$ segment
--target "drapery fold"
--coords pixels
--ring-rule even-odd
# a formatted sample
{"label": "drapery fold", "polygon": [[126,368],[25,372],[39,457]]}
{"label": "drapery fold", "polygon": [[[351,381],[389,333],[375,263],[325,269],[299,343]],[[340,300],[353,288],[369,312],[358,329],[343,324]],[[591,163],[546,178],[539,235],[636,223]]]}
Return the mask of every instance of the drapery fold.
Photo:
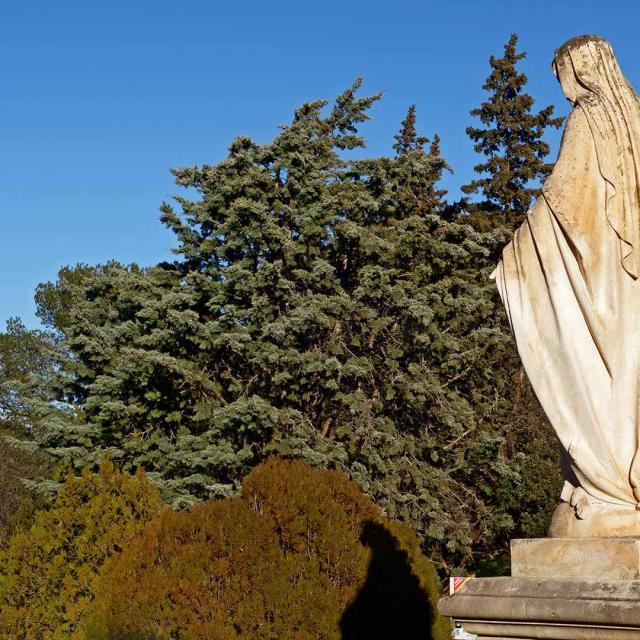
{"label": "drapery fold", "polygon": [[[558,161],[541,194],[507,247],[494,274],[514,334],[521,359],[535,391],[560,440],[580,485],[592,498],[621,505],[637,505],[640,499],[637,457],[638,445],[638,373],[640,369],[640,290],[631,259],[637,249],[637,196],[624,193],[631,188],[631,180],[613,182],[605,175],[616,162],[623,173],[636,161],[632,144],[624,146],[631,158],[615,160],[621,151],[615,139],[597,141],[596,118],[578,103],[567,123]],[[627,210],[635,216],[631,224],[614,225]],[[640,110],[636,125],[640,126]]]}

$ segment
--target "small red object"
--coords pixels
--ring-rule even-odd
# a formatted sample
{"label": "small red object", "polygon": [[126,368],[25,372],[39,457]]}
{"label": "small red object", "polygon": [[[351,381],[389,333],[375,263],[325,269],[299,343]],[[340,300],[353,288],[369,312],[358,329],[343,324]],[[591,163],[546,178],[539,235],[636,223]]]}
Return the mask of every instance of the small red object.
{"label": "small red object", "polygon": [[468,576],[464,577],[450,577],[449,586],[449,594],[452,595],[461,589],[461,588],[467,581],[471,579],[471,577]]}

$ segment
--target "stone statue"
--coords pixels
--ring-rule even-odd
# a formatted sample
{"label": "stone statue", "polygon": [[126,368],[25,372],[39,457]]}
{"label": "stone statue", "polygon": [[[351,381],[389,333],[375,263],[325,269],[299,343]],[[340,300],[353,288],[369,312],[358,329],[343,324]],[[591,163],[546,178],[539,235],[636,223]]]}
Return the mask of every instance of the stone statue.
{"label": "stone statue", "polygon": [[524,366],[536,393],[559,438],[563,451],[566,481],[561,504],[553,515],[549,536],[591,537],[640,535],[640,259],[640,106],[636,93],[624,77],[608,42],[596,36],[581,36],[570,40],[556,51],[552,67],[573,110],[567,122],[557,163],[521,227],[515,233],[494,273]]}
{"label": "stone statue", "polygon": [[592,35],[571,39],[556,51],[553,67],[564,93],[574,106],[566,126],[557,163],[527,217],[504,251],[495,276],[525,369],[562,445],[565,466],[565,487],[551,522],[548,538],[511,540],[511,577],[473,578],[437,605],[441,613],[452,618],[465,631],[480,639],[640,640],[640,198],[640,108],[636,94],[622,74],[608,42]]}

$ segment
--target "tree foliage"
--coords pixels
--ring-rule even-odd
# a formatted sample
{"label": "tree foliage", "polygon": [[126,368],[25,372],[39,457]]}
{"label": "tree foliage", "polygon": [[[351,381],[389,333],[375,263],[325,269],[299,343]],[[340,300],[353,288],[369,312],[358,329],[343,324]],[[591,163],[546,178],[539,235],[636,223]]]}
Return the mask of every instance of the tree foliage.
{"label": "tree foliage", "polygon": [[[398,207],[412,211],[414,215],[435,214],[443,215],[447,206],[444,199],[447,193],[444,189],[439,188],[438,184],[443,175],[444,171],[451,171],[450,167],[441,155],[440,146],[440,139],[437,134],[431,139],[418,135],[416,125],[416,112],[415,105],[411,105],[404,120],[402,121],[399,133],[394,136],[395,142],[393,148],[396,153],[396,161],[403,175],[397,184],[395,196],[398,201]],[[427,154],[431,161],[429,166],[424,166],[425,148],[429,143]]]}
{"label": "tree foliage", "polygon": [[0,428],[5,431],[23,435],[31,431],[37,421],[37,406],[39,398],[45,400],[50,399],[42,385],[55,373],[56,363],[63,347],[59,338],[53,332],[40,330],[28,330],[19,318],[8,319],[5,332],[0,333]]}
{"label": "tree foliage", "polygon": [[[188,507],[203,499],[234,496],[250,470],[274,454],[344,471],[391,517],[412,525],[431,554],[446,566],[473,564],[473,556],[503,548],[510,533],[537,530],[541,521],[534,514],[546,509],[556,480],[530,437],[532,425],[545,439],[544,456],[550,443],[535,403],[521,404],[531,395],[521,376],[502,310],[489,274],[510,230],[499,227],[486,234],[449,219],[450,210],[437,183],[449,166],[441,155],[437,135],[431,141],[417,132],[415,108],[410,108],[395,141],[393,157],[361,158],[365,143],[358,129],[379,96],[359,97],[359,80],[333,102],[317,101],[302,105],[271,142],[261,145],[244,136],[232,141],[227,158],[214,165],[174,169],[177,184],[198,197],[177,196],[177,205],[163,204],[162,221],[176,236],[175,259],[149,268],[115,263],[63,268],[56,283],[41,284],[36,294],[39,315],[61,347],[29,402],[37,445],[55,465],[97,468],[105,458],[115,460],[127,472],[143,469],[173,508]],[[521,130],[490,153],[490,167],[499,167],[498,150],[526,159],[530,171],[503,185],[503,195],[546,170],[541,163],[546,151],[539,135]],[[525,78],[519,73],[507,82],[518,58],[514,40],[503,61],[491,60],[502,103],[509,97],[526,114],[532,105],[521,92]],[[530,128],[542,131],[552,112],[543,109],[542,121],[528,114]],[[524,201],[521,193],[500,205],[511,215]],[[491,189],[484,194],[494,205],[499,193]],[[487,123],[498,103],[488,102]],[[493,137],[478,133],[480,146]],[[535,483],[540,472],[547,482]]]}
{"label": "tree foliage", "polygon": [[[0,440],[0,548],[5,546],[10,535],[21,527],[26,526],[30,519],[34,504],[34,500],[24,485],[23,480],[38,480],[41,469],[37,456],[31,455],[17,451],[3,439]],[[5,434],[0,431],[0,439]]]}
{"label": "tree foliage", "polygon": [[[36,406],[51,397],[43,387],[55,371],[55,355],[60,349],[60,341],[49,332],[40,330],[28,330],[18,318],[12,318],[7,322],[6,331],[0,334],[0,547],[6,543],[8,535],[18,527],[27,525],[33,506],[39,501],[26,489],[25,482],[42,480],[50,472],[34,441],[34,428],[38,418]],[[24,442],[23,450],[16,449],[12,444],[17,440]]]}
{"label": "tree foliage", "polygon": [[177,198],[181,211],[163,206],[163,221],[178,237],[177,260],[148,269],[111,263],[100,267],[63,270],[57,283],[40,288],[41,312],[61,332],[72,357],[61,363],[59,397],[65,397],[77,410],[53,414],[40,434],[41,445],[56,460],[83,467],[111,456],[129,470],[143,468],[175,507],[237,492],[242,478],[271,453],[302,458],[316,465],[343,469],[391,516],[411,523],[437,555],[468,562],[471,550],[489,547],[513,527],[512,517],[497,501],[499,487],[519,476],[519,463],[504,456],[503,435],[494,424],[510,407],[505,399],[511,380],[493,366],[511,349],[489,275],[492,256],[505,238],[501,232],[481,235],[466,226],[447,222],[440,214],[435,181],[447,165],[411,128],[411,111],[403,126],[396,156],[346,161],[342,152],[365,146],[357,128],[378,96],[359,98],[357,82],[328,109],[324,100],[302,105],[271,143],[260,145],[245,137],[233,141],[226,159],[214,166],[175,169],[177,184],[199,192],[200,199]]}
{"label": "tree foliage", "polygon": [[376,506],[340,473],[314,470],[304,463],[270,459],[244,480],[241,495],[231,500],[214,500],[196,505],[189,511],[174,512],[168,509],[120,554],[109,561],[101,578],[89,620],[87,638],[105,640],[129,638],[230,640],[237,638],[268,640],[349,640],[397,637],[445,640],[449,635],[448,623],[434,611],[440,588],[434,566],[421,554],[418,540],[407,526],[381,517]]}
{"label": "tree foliage", "polygon": [[517,52],[517,36],[513,33],[504,48],[503,58],[490,57],[491,72],[482,88],[490,94],[490,98],[471,111],[472,116],[479,118],[484,127],[467,127],[467,133],[474,143],[474,150],[484,155],[486,160],[475,166],[475,171],[482,175],[461,189],[468,194],[480,194],[480,202],[465,205],[467,210],[472,215],[469,221],[484,229],[499,225],[514,227],[521,223],[532,201],[539,193],[538,183],[547,177],[553,165],[544,161],[550,152],[549,145],[542,139],[547,127],[560,128],[564,118],[553,118],[554,106],[548,106],[537,112],[532,112],[534,101],[530,95],[524,92],[528,77],[517,70],[517,63],[527,55],[523,52]]}
{"label": "tree foliage", "polygon": [[6,548],[0,551],[0,638],[8,640],[49,640],[78,637],[79,624],[95,594],[95,582],[99,571],[106,558],[125,547],[144,522],[156,515],[160,507],[157,491],[139,474],[135,476],[123,475],[108,461],[103,463],[97,475],[86,470],[79,476],[69,475],[55,500],[48,508],[38,511],[30,529],[17,532],[10,539]]}

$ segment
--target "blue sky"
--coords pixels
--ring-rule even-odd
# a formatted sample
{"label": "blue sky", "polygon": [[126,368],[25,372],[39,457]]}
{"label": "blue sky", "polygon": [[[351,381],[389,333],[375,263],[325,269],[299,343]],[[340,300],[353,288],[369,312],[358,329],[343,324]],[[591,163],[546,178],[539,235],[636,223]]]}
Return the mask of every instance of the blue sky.
{"label": "blue sky", "polygon": [[[365,76],[364,92],[384,91],[385,97],[372,111],[373,119],[363,127],[371,154],[390,154],[393,136],[409,104],[416,103],[421,134],[440,133],[443,153],[456,171],[444,184],[457,197],[457,187],[470,179],[476,158],[464,130],[471,121],[468,112],[483,99],[482,84],[487,74],[489,54],[499,54],[510,33],[517,32],[528,55],[521,68],[529,75],[529,89],[539,108],[553,102],[562,116],[569,110],[549,69],[553,50],[571,36],[593,32],[610,39],[628,79],[640,89],[640,3],[593,0],[551,2],[355,0],[313,2],[232,0],[68,2],[0,1],[0,318],[21,316],[29,326],[37,326],[32,295],[38,282],[54,279],[60,266],[81,262],[98,264],[111,258],[146,265],[167,258],[174,239],[158,222],[158,205],[178,192],[168,172],[169,167],[219,161],[234,135],[246,134],[266,143],[301,101],[323,97],[331,98],[359,76]],[[556,155],[560,134],[548,136]]]}

